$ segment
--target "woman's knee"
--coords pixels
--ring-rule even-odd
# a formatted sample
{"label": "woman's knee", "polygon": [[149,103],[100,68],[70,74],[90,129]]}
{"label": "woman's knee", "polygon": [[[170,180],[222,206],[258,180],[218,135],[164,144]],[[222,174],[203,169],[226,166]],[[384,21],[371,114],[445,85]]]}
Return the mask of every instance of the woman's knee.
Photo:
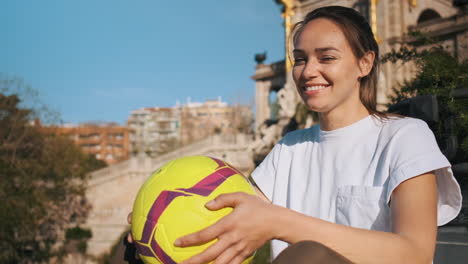
{"label": "woman's knee", "polygon": [[328,247],[320,243],[313,241],[301,241],[290,246],[283,251],[273,262],[273,264],[306,264],[320,263],[335,264],[347,264],[352,263],[342,255]]}

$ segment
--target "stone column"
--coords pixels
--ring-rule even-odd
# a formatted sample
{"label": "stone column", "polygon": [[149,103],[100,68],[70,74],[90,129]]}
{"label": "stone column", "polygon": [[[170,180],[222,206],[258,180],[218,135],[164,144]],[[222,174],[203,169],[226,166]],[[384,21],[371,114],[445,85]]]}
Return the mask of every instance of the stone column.
{"label": "stone column", "polygon": [[256,111],[255,128],[258,129],[261,124],[266,120],[270,118],[271,110],[270,112],[269,100],[269,96],[271,84],[271,81],[257,80],[256,85]]}

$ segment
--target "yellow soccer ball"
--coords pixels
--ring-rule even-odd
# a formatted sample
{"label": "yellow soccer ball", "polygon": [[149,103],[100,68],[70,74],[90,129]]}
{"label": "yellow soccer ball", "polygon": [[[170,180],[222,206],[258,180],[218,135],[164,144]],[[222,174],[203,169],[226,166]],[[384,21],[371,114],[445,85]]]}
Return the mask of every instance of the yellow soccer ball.
{"label": "yellow soccer ball", "polygon": [[[241,192],[255,194],[254,190],[246,178],[237,170],[227,163],[221,160],[204,156],[189,156],[170,161],[157,170],[148,178],[139,191],[133,206],[131,231],[140,258],[147,264],[167,264],[178,263],[201,252],[210,246],[214,241],[198,246],[182,248],[174,247],[174,241],[179,237],[196,232],[213,224],[232,211],[231,207],[215,211],[211,211],[205,208],[205,204],[219,195],[224,193]],[[243,262],[248,264],[252,257]]]}

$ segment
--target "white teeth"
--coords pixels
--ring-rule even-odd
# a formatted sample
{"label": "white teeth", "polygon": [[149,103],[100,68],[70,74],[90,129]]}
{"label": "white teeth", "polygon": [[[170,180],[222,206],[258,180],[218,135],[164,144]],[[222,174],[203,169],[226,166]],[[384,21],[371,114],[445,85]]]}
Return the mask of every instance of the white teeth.
{"label": "white teeth", "polygon": [[308,86],[310,87],[305,87],[305,90],[308,91],[313,91],[323,89],[327,87],[325,86]]}

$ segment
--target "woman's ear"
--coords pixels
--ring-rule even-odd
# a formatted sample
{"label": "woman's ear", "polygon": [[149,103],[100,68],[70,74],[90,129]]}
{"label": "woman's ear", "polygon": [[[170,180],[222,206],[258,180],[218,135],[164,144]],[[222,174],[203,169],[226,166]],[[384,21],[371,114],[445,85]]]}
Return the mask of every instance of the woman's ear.
{"label": "woman's ear", "polygon": [[374,64],[375,57],[375,53],[372,51],[368,51],[359,61],[359,66],[361,73],[359,77],[362,78],[368,75],[371,71]]}

